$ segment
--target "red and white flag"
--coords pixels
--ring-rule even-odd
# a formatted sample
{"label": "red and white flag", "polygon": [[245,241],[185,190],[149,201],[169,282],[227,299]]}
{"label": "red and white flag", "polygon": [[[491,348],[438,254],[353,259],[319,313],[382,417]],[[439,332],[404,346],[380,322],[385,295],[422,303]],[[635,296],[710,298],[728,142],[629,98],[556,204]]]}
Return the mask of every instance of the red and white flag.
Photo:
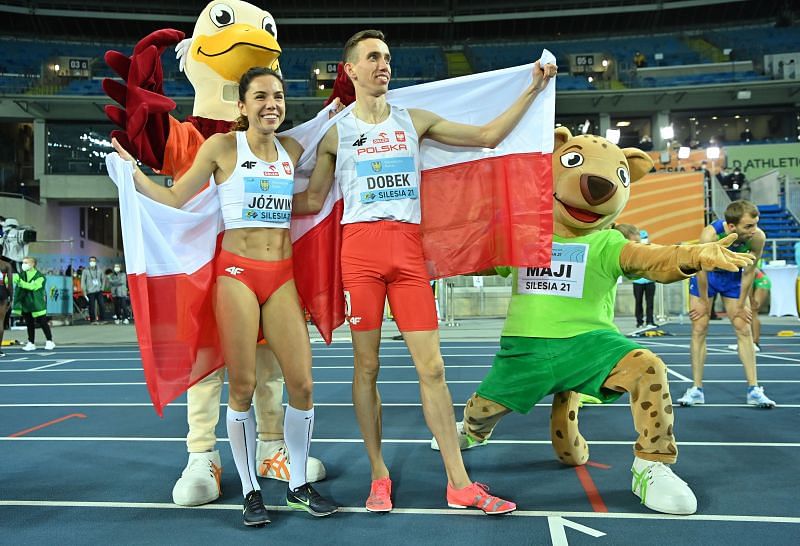
{"label": "red and white flag", "polygon": [[[553,143],[555,84],[551,81],[508,137],[495,149],[452,147],[423,139],[420,147],[422,168],[421,196],[423,245],[432,279],[463,274],[499,265],[524,266],[547,266],[550,262],[552,223],[552,189],[551,158]],[[118,187],[127,272],[146,381],[157,412],[203,377],[223,365],[212,308],[213,264],[223,226],[215,187],[209,186],[180,210],[160,204],[135,191],[130,165],[113,152],[107,158],[108,172]],[[300,296],[324,339],[330,343],[333,330],[344,322],[344,302],[339,263],[341,232],[342,195],[335,183],[320,214],[293,218],[292,235],[296,282]],[[392,105],[429,110],[449,120],[472,124],[484,124],[500,114],[529,86],[533,64],[399,89],[387,95]],[[314,164],[317,143],[337,118],[328,119],[327,108],[313,119],[283,134],[296,138],[306,149],[296,169],[295,192],[304,191]],[[556,62],[551,53],[545,50],[541,62]]]}
{"label": "red and white flag", "polygon": [[[542,92],[513,131],[494,149],[455,147],[424,139],[421,143],[421,184],[422,228],[424,251],[431,279],[470,273],[499,265],[522,266],[547,266],[550,262],[552,234],[552,174],[551,157],[554,139],[555,84],[554,80]],[[338,260],[341,238],[342,195],[335,183],[321,211],[317,215],[293,218],[291,227],[295,265],[295,277],[300,295],[310,311],[323,338],[330,343],[333,330],[344,321],[344,299]],[[487,123],[499,115],[513,103],[530,83],[533,64],[434,82],[390,91],[387,98],[392,105],[429,110],[448,120],[477,125]],[[317,143],[326,130],[350,109],[353,104],[330,121],[325,109],[312,120],[284,133],[297,139],[306,149],[295,172],[295,191],[305,190],[314,163]],[[551,52],[544,50],[541,64],[557,62]]]}

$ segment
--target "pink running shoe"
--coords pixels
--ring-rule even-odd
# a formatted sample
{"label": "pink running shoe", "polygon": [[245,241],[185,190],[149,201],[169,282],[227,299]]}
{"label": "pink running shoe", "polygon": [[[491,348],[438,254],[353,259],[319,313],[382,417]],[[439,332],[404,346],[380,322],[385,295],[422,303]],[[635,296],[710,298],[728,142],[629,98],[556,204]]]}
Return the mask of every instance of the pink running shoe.
{"label": "pink running shoe", "polygon": [[366,509],[370,512],[390,512],[393,507],[391,497],[392,483],[390,477],[386,477],[375,480],[372,480],[370,494],[366,502]]}
{"label": "pink running shoe", "polygon": [[473,481],[472,484],[462,489],[456,489],[448,484],[447,489],[447,498],[448,506],[452,508],[463,508],[474,507],[482,510],[485,514],[492,515],[498,515],[513,512],[517,507],[515,503],[490,495],[488,486]]}

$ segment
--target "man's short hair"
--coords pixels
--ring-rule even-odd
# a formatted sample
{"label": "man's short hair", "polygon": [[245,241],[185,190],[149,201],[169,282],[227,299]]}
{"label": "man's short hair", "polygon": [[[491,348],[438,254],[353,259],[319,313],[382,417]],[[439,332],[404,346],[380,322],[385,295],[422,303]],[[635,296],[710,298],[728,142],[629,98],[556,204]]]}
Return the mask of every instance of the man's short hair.
{"label": "man's short hair", "polygon": [[367,29],[358,32],[348,39],[343,50],[343,62],[353,62],[357,59],[354,58],[356,47],[362,41],[368,39],[378,39],[385,42],[385,36],[383,32],[379,30]]}
{"label": "man's short hair", "polygon": [[738,225],[738,224],[746,213],[755,218],[759,218],[759,211],[756,205],[749,201],[745,200],[737,200],[731,202],[726,209],[724,214],[726,222],[733,225]]}
{"label": "man's short hair", "polygon": [[625,238],[629,239],[632,237],[639,235],[639,230],[634,226],[630,224],[615,224],[614,228],[622,233]]}
{"label": "man's short hair", "polygon": [[26,256],[22,259],[25,260],[27,260],[26,259],[32,262],[34,267],[38,264],[36,263],[38,263],[36,258],[32,256]]}

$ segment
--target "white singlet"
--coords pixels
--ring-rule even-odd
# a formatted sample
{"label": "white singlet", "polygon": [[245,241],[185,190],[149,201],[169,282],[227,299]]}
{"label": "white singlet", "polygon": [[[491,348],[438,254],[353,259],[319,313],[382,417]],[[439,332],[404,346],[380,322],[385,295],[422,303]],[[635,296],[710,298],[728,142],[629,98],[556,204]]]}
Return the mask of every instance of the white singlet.
{"label": "white singlet", "polygon": [[290,224],[294,183],[294,166],[288,154],[276,137],[274,140],[279,158],[274,162],[267,162],[258,158],[250,149],[244,131],[236,131],[237,151],[236,166],[231,176],[225,181],[217,185],[225,229],[256,227],[281,228],[288,229]]}
{"label": "white singlet", "polygon": [[418,137],[407,109],[391,107],[389,118],[381,123],[374,125],[356,120],[353,110],[336,123],[339,139],[335,171],[336,181],[342,190],[344,201],[342,224],[388,220],[419,224],[421,219],[419,184],[419,162]]}

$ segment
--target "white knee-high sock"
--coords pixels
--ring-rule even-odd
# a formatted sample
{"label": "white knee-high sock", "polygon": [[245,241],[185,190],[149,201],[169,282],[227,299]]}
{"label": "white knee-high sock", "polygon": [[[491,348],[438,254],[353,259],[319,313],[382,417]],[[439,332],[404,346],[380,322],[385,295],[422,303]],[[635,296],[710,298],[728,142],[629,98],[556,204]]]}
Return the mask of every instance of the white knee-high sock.
{"label": "white knee-high sock", "polygon": [[313,431],[314,415],[313,407],[309,410],[299,410],[287,405],[284,423],[284,439],[289,453],[290,467],[290,478],[289,485],[290,489],[296,489],[307,482],[306,471],[310,444]]}
{"label": "white knee-high sock", "polygon": [[241,482],[244,497],[252,490],[260,490],[255,469],[256,441],[256,428],[254,414],[252,406],[247,412],[240,412],[227,407],[226,423],[229,440],[235,463]]}

